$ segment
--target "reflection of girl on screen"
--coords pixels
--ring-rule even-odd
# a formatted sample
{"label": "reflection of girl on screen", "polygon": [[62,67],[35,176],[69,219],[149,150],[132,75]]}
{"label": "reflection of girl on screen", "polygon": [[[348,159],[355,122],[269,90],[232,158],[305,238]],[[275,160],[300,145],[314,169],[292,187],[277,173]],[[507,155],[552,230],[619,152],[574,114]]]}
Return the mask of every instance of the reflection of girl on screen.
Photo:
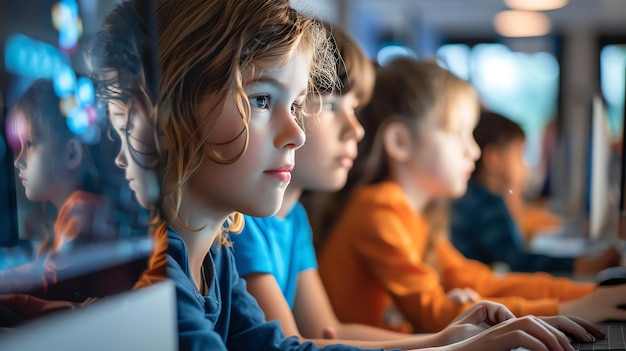
{"label": "reflection of girl on screen", "polygon": [[[140,288],[164,279],[166,275],[167,225],[159,218],[160,192],[159,154],[156,139],[156,99],[158,88],[156,68],[155,31],[153,20],[152,4],[148,1],[124,1],[117,5],[104,20],[102,28],[91,40],[86,58],[86,63],[96,87],[96,95],[106,106],[111,137],[120,141],[115,165],[122,169],[130,188],[139,204],[151,212],[150,229],[149,233],[154,245],[147,267],[132,288]],[[113,163],[113,157],[106,161]]]}
{"label": "reflection of girl on screen", "polygon": [[73,244],[95,242],[105,239],[107,235],[107,218],[103,199],[99,194],[99,178],[87,146],[68,127],[67,120],[60,110],[60,100],[56,94],[51,80],[39,79],[32,84],[14,105],[10,113],[10,117],[16,125],[23,126],[16,129],[19,133],[20,148],[14,163],[27,198],[32,202],[51,203],[57,211],[52,235],[47,235],[40,246],[36,260],[30,268],[19,267],[24,270],[43,269],[43,284],[45,289],[49,284],[56,283],[56,270],[61,268],[58,260]]}

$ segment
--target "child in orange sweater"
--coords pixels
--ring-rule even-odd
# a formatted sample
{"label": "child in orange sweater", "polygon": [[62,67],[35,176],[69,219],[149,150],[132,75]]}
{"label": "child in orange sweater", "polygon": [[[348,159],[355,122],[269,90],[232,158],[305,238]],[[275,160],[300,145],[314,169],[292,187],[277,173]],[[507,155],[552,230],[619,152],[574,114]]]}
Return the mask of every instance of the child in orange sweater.
{"label": "child in orange sweater", "polygon": [[359,115],[367,135],[360,145],[359,155],[365,155],[356,161],[351,179],[360,179],[362,186],[354,189],[319,254],[319,271],[339,320],[386,327],[399,323],[398,316],[407,321],[415,332],[438,331],[476,302],[459,303],[446,296],[446,291],[456,288],[468,289],[470,300],[481,296],[505,304],[515,315],[573,315],[596,321],[611,319],[626,319],[626,311],[616,307],[626,302],[626,286],[596,289],[593,284],[581,284],[540,273],[531,275],[519,274],[498,277],[484,264],[464,258],[441,233],[447,232],[447,217],[439,215],[437,199],[458,197],[464,193],[480,151],[472,135],[478,116],[478,100],[473,87],[435,64],[403,58],[393,61],[378,71],[372,100]]}

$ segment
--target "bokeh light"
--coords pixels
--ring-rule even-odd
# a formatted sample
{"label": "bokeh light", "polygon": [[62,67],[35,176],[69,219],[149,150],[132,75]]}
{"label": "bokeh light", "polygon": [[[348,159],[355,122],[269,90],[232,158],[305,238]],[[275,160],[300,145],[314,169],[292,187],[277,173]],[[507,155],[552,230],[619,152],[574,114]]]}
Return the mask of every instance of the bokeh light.
{"label": "bokeh light", "polygon": [[77,135],[81,135],[85,133],[90,125],[89,121],[89,117],[87,113],[84,109],[79,108],[75,108],[75,109],[71,111],[67,117],[67,123],[68,127],[73,133]]}
{"label": "bokeh light", "polygon": [[417,54],[411,49],[405,46],[399,45],[389,45],[382,47],[379,51],[377,55],[377,61],[382,67],[395,58],[400,57],[408,57],[417,58]]}
{"label": "bokeh light", "polygon": [[76,88],[76,100],[80,107],[84,107],[88,106],[94,103],[95,95],[95,90],[93,84],[91,80],[85,77],[81,77],[77,79]]}
{"label": "bokeh light", "polygon": [[82,22],[78,15],[78,7],[75,1],[71,0],[63,0],[53,6],[52,11],[52,19],[54,27],[59,31],[59,47],[66,52],[72,52],[77,46],[78,40],[82,33]]}
{"label": "bokeh light", "polygon": [[84,108],[84,109],[87,114],[90,125],[93,124],[97,124],[98,120],[98,116],[97,112],[93,106],[91,105],[88,106]]}
{"label": "bokeh light", "polygon": [[53,79],[55,91],[57,95],[61,98],[67,97],[73,93],[75,89],[76,83],[76,76],[74,71],[68,66],[64,66],[54,75]]}
{"label": "bokeh light", "polygon": [[62,115],[67,116],[77,107],[76,98],[72,95],[68,96],[68,97],[60,99],[59,104],[59,109]]}
{"label": "bokeh light", "polygon": [[44,78],[50,78],[64,66],[69,66],[69,59],[64,55],[60,53],[58,49],[50,45],[30,38],[22,34],[12,34],[7,39],[5,46],[5,66],[7,71],[21,76],[33,79]]}

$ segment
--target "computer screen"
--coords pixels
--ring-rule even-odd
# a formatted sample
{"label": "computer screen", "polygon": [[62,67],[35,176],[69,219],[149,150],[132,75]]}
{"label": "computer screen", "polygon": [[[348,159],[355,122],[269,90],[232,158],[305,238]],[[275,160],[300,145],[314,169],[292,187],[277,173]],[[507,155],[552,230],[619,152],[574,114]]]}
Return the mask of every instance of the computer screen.
{"label": "computer screen", "polygon": [[77,1],[73,0],[4,1],[0,13],[0,105],[2,109],[0,129],[0,216],[0,295],[18,293],[47,299],[80,302],[89,297],[102,297],[130,290],[146,267],[153,245],[150,235],[150,212],[138,202],[115,158],[120,149],[121,141],[113,136],[106,114],[106,103],[97,97],[98,86],[88,70],[85,57],[92,39],[101,28],[103,20],[119,2],[114,0]]}
{"label": "computer screen", "polygon": [[606,230],[609,218],[609,214],[611,201],[609,171],[610,173],[612,155],[610,130],[608,117],[604,101],[600,96],[595,96],[592,100],[592,105],[590,137],[589,188],[588,186],[589,226],[589,239],[598,239]]}
{"label": "computer screen", "polygon": [[[623,116],[623,127],[621,145],[621,165],[620,188],[619,215],[618,233],[618,237],[623,240],[626,240],[626,144],[625,140],[626,136],[626,108],[622,108]],[[624,74],[622,75],[626,85],[626,66],[623,69]],[[625,96],[623,101],[626,103],[626,88],[624,91]]]}

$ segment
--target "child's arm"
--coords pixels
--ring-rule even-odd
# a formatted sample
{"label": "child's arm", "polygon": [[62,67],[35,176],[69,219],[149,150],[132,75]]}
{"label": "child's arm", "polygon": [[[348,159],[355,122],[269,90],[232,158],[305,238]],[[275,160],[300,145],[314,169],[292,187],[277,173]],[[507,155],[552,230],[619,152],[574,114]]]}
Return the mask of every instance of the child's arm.
{"label": "child's arm", "polygon": [[442,281],[445,289],[461,288],[470,287],[482,296],[491,298],[495,297],[516,296],[532,299],[552,298],[562,300],[569,300],[589,294],[594,288],[593,284],[577,283],[565,278],[557,278],[544,273],[511,273],[504,276],[497,276],[487,265],[466,258],[446,239],[438,241],[435,247],[437,260],[442,276]]}
{"label": "child's arm", "polygon": [[247,284],[247,290],[257,301],[265,314],[266,320],[278,320],[285,335],[290,336],[295,335],[301,337],[297,326],[292,314],[290,307],[285,299],[281,290],[272,274],[264,273],[253,273],[243,277]]}
{"label": "child's arm", "polygon": [[[444,344],[449,340],[441,340],[437,334],[410,335],[356,323],[342,323],[337,319],[316,268],[301,273],[298,278],[298,286],[293,311],[293,315],[303,336],[311,338],[322,338],[325,330],[334,332],[337,339],[348,340],[379,341],[395,341],[387,343],[375,343],[384,347],[405,348],[425,347]],[[369,344],[363,343],[364,347]]]}
{"label": "child's arm", "polygon": [[[335,344],[343,344],[366,348],[378,347],[407,349],[428,347],[449,344],[472,336],[483,331],[484,327],[466,320],[452,328],[440,333],[434,334],[411,335],[359,324],[345,324],[338,321],[333,311],[316,269],[311,269],[300,273],[298,280],[298,287],[293,312],[283,297],[282,293],[273,275],[269,274],[251,274],[245,277],[248,291],[254,296],[265,314],[267,320],[279,320],[285,335],[296,335],[303,341],[312,341],[319,346],[325,346]],[[333,340],[323,337],[333,334]]]}

